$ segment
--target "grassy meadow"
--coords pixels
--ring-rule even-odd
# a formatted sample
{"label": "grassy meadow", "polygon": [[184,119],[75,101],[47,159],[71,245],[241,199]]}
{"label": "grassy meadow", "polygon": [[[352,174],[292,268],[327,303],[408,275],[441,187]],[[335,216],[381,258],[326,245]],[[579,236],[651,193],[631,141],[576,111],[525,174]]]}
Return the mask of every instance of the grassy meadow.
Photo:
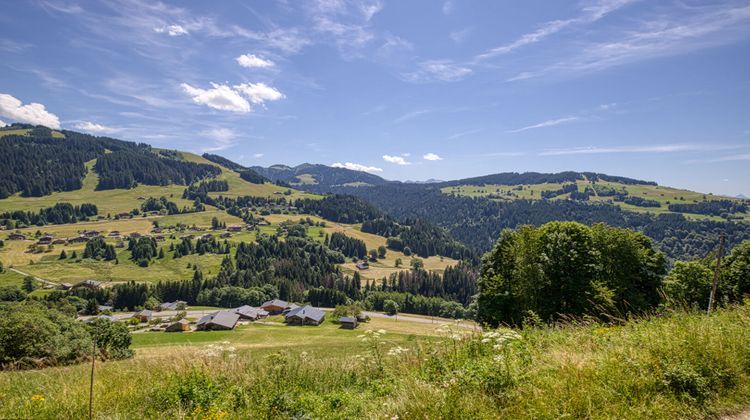
{"label": "grassy meadow", "polygon": [[[293,327],[249,324],[231,332],[185,333],[134,333],[135,359],[101,363],[96,368],[94,411],[97,418],[403,418],[520,418],[605,418],[638,419],[711,418],[739,412],[750,403],[750,305],[721,310],[708,318],[704,313],[675,312],[618,326],[579,324],[479,332],[426,326],[414,326],[390,320],[374,320],[364,329],[383,329],[387,333],[342,330],[327,322],[320,327]],[[53,418],[87,417],[89,364],[68,367],[0,373],[0,417]]]}
{"label": "grassy meadow", "polygon": [[[692,191],[662,186],[644,185],[629,185],[605,181],[596,181],[598,185],[626,191],[629,196],[658,201],[661,207],[642,207],[615,201],[610,197],[590,196],[589,202],[610,203],[629,211],[654,214],[671,213],[668,209],[668,204],[700,202],[710,200],[739,200],[733,197],[716,196]],[[516,186],[488,184],[483,186],[473,185],[464,185],[441,188],[442,193],[471,197],[487,197],[492,195],[494,200],[503,201],[509,201],[521,199],[534,200],[540,200],[542,192],[558,190],[562,187],[564,183],[544,183],[540,184],[523,184],[520,189]],[[696,220],[724,220],[717,216],[683,213],[688,218]],[[593,183],[587,180],[577,180],[578,192],[582,192]],[[571,194],[567,193],[555,197],[550,200],[559,200],[568,199]],[[750,221],[750,214],[735,214]]]}

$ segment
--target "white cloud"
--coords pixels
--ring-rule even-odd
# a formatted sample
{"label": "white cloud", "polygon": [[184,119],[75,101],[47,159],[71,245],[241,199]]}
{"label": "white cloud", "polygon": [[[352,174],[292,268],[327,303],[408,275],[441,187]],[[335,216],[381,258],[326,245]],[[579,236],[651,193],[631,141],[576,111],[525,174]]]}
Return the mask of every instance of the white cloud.
{"label": "white cloud", "polygon": [[253,154],[253,157],[257,159],[260,158],[262,158],[264,155],[264,153],[257,153]]}
{"label": "white cloud", "polygon": [[578,120],[580,118],[573,116],[567,117],[557,119],[549,120],[536,124],[528,126],[513,130],[507,131],[510,133],[516,133],[532,129],[547,127],[554,126],[561,124]]}
{"label": "white cloud", "polygon": [[158,33],[166,33],[170,36],[176,36],[187,35],[189,32],[183,26],[174,24],[176,25],[170,25],[154,28],[154,31]]}
{"label": "white cloud", "polygon": [[404,157],[399,156],[383,155],[382,157],[384,161],[395,164],[400,165],[410,165],[411,163],[405,160]]}
{"label": "white cloud", "polygon": [[112,133],[120,130],[119,129],[102,125],[88,121],[83,121],[74,125],[73,127],[80,130],[87,132],[96,134],[107,133]]}
{"label": "white cloud", "polygon": [[37,125],[41,125],[55,129],[60,129],[60,123],[59,119],[56,115],[51,113],[46,110],[44,105],[37,103],[30,103],[25,105],[18,99],[8,94],[4,94],[0,93],[0,115],[15,121]]}
{"label": "white cloud", "polygon": [[434,153],[428,153],[423,156],[423,159],[430,161],[436,161],[443,160],[443,158],[438,155]]}
{"label": "white cloud", "polygon": [[430,60],[419,63],[417,71],[405,74],[404,77],[407,81],[416,82],[429,82],[434,81],[453,82],[461,80],[470,75],[473,71],[469,68],[452,62],[448,60]]}
{"label": "white cloud", "polygon": [[337,162],[331,165],[332,167],[339,168],[343,168],[352,170],[372,173],[373,172],[381,172],[384,171],[380,168],[372,166],[368,166],[356,163],[348,162],[343,163]]}
{"label": "white cloud", "polygon": [[616,103],[612,102],[614,103],[603,104],[598,107],[602,110],[609,110],[616,107],[617,105],[617,103]]}
{"label": "white cloud", "polygon": [[359,5],[360,10],[362,13],[366,21],[371,20],[374,15],[380,12],[383,8],[383,4],[379,1],[376,1],[372,3],[363,3]]}
{"label": "white cloud", "polygon": [[234,145],[234,139],[236,138],[236,134],[233,130],[226,128],[214,128],[201,132],[201,134],[215,141],[214,144],[203,148],[203,152],[210,152],[224,150]]}
{"label": "white cloud", "polygon": [[243,54],[236,58],[236,60],[240,66],[248,68],[269,68],[274,66],[276,64],[274,62],[257,56],[253,54]]}
{"label": "white cloud", "polygon": [[3,127],[7,126],[8,124],[7,125],[4,121],[0,120],[0,128]]}
{"label": "white cloud", "polygon": [[248,97],[253,104],[262,104],[268,101],[276,101],[285,97],[280,91],[263,83],[247,83],[234,86],[234,89]]}
{"label": "white cloud", "polygon": [[193,101],[198,104],[205,105],[212,108],[224,111],[229,111],[241,113],[246,113],[251,111],[251,107],[247,100],[243,98],[240,94],[229,86],[211,83],[212,89],[202,89],[194,87],[186,83],[182,83],[181,86],[184,92],[191,96]]}

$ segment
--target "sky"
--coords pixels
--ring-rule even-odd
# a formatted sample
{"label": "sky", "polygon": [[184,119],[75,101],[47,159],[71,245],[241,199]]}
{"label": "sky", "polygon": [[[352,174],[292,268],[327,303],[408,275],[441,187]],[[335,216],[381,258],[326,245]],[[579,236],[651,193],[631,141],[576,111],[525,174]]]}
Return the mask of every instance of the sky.
{"label": "sky", "polygon": [[7,3],[0,17],[0,125],[24,122],[149,143],[157,147],[219,154],[245,165],[319,163],[367,171],[394,180],[454,179],[508,171],[592,171],[656,181],[660,184],[719,194],[750,196],[750,1],[647,1],[643,0],[517,1],[276,0],[258,1],[31,1]]}

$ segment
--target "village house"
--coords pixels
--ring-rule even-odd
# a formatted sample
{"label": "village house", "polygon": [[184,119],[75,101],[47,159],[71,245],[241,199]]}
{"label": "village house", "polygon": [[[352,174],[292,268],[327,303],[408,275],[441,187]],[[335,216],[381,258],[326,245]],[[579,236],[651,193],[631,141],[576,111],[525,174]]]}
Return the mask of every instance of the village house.
{"label": "village house", "polygon": [[369,263],[366,261],[361,261],[356,264],[357,269],[362,270],[370,269],[369,268]]}
{"label": "village house", "polygon": [[285,315],[285,322],[289,325],[309,325],[318,326],[325,320],[325,312],[309,305],[303,307],[299,307],[294,309]]}
{"label": "village house", "polygon": [[190,331],[190,328],[189,321],[185,319],[181,319],[181,320],[174,322],[170,324],[165,328],[165,332],[181,332]]}
{"label": "village house", "polygon": [[295,304],[290,304],[282,311],[282,315],[286,315],[287,314],[291,311],[296,309],[300,307],[299,306]]}
{"label": "village house", "polygon": [[73,290],[77,289],[86,288],[90,289],[95,290],[102,288],[102,283],[98,281],[94,280],[84,280],[73,285],[70,289],[74,289]]}
{"label": "village house", "polygon": [[70,283],[60,283],[58,286],[59,289],[62,290],[68,290],[72,288],[74,286]]}
{"label": "village house", "polygon": [[232,234],[229,232],[224,232],[219,235],[221,239],[222,238],[228,238],[232,237]]}
{"label": "village house", "polygon": [[348,329],[353,329],[357,328],[358,324],[358,322],[357,318],[353,317],[341,317],[340,320],[341,328]]}
{"label": "village house", "polygon": [[39,238],[38,243],[40,245],[47,245],[52,244],[52,243],[54,239],[53,235],[49,234],[45,234]]}
{"label": "village house", "polygon": [[8,237],[9,240],[26,240],[26,236],[22,234],[18,233],[11,233]]}
{"label": "village house", "polygon": [[100,236],[100,232],[95,230],[94,230],[83,231],[82,235],[87,238],[94,238]]}
{"label": "village house", "polygon": [[129,219],[131,218],[131,214],[127,212],[117,213],[117,217],[121,219]]}
{"label": "village house", "polygon": [[76,236],[78,237],[68,238],[67,241],[69,243],[79,243],[88,242],[89,240],[90,239],[84,236]]}
{"label": "village house", "polygon": [[229,225],[227,226],[227,230],[230,232],[239,232],[242,230],[242,226],[237,224],[232,224],[234,225]]}
{"label": "village house", "polygon": [[261,305],[261,309],[266,310],[269,314],[274,315],[281,314],[288,306],[288,302],[278,299],[274,299],[269,301],[265,302]]}
{"label": "village house", "polygon": [[143,235],[138,232],[133,232],[129,234],[129,238],[132,238],[137,239],[143,236]]}
{"label": "village house", "polygon": [[255,321],[266,317],[270,314],[268,312],[262,309],[252,307],[248,305],[244,305],[235,309],[235,313],[239,315],[241,319],[245,319]]}
{"label": "village house", "polygon": [[111,231],[108,236],[113,237],[119,237],[120,235],[120,231],[114,230],[115,231]]}
{"label": "village house", "polygon": [[145,309],[141,311],[134,314],[133,317],[137,319],[141,322],[149,322],[153,317],[153,311]]}
{"label": "village house", "polygon": [[196,324],[196,329],[208,331],[213,330],[230,330],[234,329],[240,317],[241,316],[231,311],[219,311],[203,316]]}
{"label": "village house", "polygon": [[57,245],[62,244],[66,244],[67,242],[67,240],[63,238],[59,238],[52,241],[52,244]]}
{"label": "village house", "polygon": [[156,311],[165,311],[169,310],[173,311],[184,310],[187,308],[187,302],[178,300],[173,302],[166,302],[162,303],[157,307]]}

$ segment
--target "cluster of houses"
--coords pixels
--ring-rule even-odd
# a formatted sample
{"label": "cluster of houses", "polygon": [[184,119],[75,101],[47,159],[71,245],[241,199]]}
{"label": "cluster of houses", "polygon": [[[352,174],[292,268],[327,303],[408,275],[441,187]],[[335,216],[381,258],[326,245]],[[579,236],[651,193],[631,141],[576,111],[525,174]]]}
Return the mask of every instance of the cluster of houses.
{"label": "cluster of houses", "polygon": [[[278,299],[274,299],[264,303],[258,308],[247,305],[241,306],[237,308],[217,311],[202,316],[195,324],[195,331],[202,331],[233,330],[240,321],[258,321],[264,319],[270,315],[283,315],[287,325],[303,326],[301,325],[317,326],[324,322],[326,314],[323,310],[308,305],[304,306],[295,305]],[[134,313],[132,317],[141,322],[148,323],[158,316],[156,312],[182,310],[186,308],[185,302],[181,301],[161,303],[155,310],[144,310]],[[179,320],[165,323],[153,329],[157,331],[174,332],[184,332],[192,330],[190,322],[184,318]],[[353,329],[357,327],[358,319],[353,317],[342,317],[340,321],[342,328]]]}

